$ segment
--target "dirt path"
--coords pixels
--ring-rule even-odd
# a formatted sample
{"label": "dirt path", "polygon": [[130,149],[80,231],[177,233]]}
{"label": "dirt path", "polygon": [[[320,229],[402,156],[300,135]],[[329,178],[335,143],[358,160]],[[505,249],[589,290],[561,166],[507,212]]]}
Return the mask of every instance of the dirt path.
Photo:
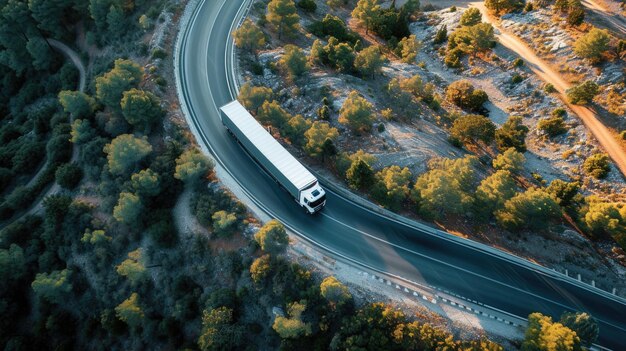
{"label": "dirt path", "polygon": [[84,92],[86,85],[86,70],[84,65],[78,54],[73,50],[65,44],[57,40],[49,38],[51,39],[47,39],[50,45],[56,49],[62,52],[66,57],[70,59],[75,66],[79,71],[79,82],[78,91]]}
{"label": "dirt path", "polygon": [[602,4],[594,0],[582,0],[582,4],[594,15],[598,16],[601,21],[600,25],[612,30],[616,35],[623,39],[626,37],[626,19],[618,13],[614,13],[609,9]]}
{"label": "dirt path", "polygon": [[[78,90],[83,92],[86,86],[86,70],[78,54],[65,44],[54,39],[47,39],[50,45],[61,52],[69,59],[70,59],[79,71],[79,79]],[[51,186],[50,186],[44,194],[39,196],[39,201],[31,206],[28,210],[18,217],[3,224],[0,229],[10,224],[19,220],[28,215],[39,213],[43,210],[43,201],[45,198],[58,193],[61,191],[61,187],[56,182]],[[46,160],[45,164],[41,167],[35,176],[29,181],[28,186],[34,183],[48,166],[48,160]],[[78,160],[79,152],[78,147],[74,144],[72,144],[72,154],[70,162],[74,162]]]}
{"label": "dirt path", "polygon": [[529,47],[518,37],[504,30],[494,18],[488,14],[487,10],[482,2],[473,2],[472,5],[480,10],[483,14],[483,19],[487,22],[492,24],[496,29],[496,36],[500,44],[512,50],[526,61],[529,68],[540,78],[544,81],[553,84],[558,92],[561,99],[583,122],[596,138],[613,160],[624,176],[626,176],[626,153],[609,129],[601,123],[596,112],[590,107],[581,106],[570,104],[567,100],[565,91],[572,86],[556,71],[543,60],[537,56],[533,50]]}

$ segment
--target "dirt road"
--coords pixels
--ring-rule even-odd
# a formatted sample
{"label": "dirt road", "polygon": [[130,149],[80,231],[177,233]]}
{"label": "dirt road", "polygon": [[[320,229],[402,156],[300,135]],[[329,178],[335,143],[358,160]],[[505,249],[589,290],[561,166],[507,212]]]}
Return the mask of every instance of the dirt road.
{"label": "dirt road", "polygon": [[483,2],[474,2],[470,4],[479,9],[483,14],[483,20],[492,24],[496,29],[496,35],[499,43],[513,51],[525,60],[529,68],[540,78],[544,81],[553,84],[563,102],[582,120],[585,125],[592,133],[613,160],[624,176],[626,176],[626,153],[611,131],[601,123],[596,112],[592,108],[581,106],[573,105],[567,102],[565,91],[572,86],[563,78],[559,72],[555,70],[542,59],[537,56],[533,50],[529,47],[517,36],[508,32],[501,27],[493,17],[488,14]]}

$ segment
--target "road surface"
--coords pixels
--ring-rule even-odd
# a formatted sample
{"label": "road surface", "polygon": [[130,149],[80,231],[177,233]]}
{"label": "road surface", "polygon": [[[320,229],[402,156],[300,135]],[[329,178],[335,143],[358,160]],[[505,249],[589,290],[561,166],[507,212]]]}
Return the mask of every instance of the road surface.
{"label": "road surface", "polygon": [[242,1],[228,0],[201,1],[187,27],[181,31],[176,56],[177,83],[182,105],[191,128],[200,144],[208,148],[221,166],[227,170],[250,198],[269,215],[279,219],[293,231],[335,256],[374,270],[390,273],[425,285],[436,286],[516,315],[526,317],[530,312],[539,311],[558,318],[565,311],[587,311],[599,319],[601,334],[599,344],[617,350],[622,349],[626,334],[626,303],[622,299],[578,283],[569,278],[515,257],[466,240],[460,239],[428,227],[407,225],[369,210],[329,191],[327,205],[320,215],[309,216],[257,166],[228,134],[219,121],[218,107],[233,99],[229,33]]}

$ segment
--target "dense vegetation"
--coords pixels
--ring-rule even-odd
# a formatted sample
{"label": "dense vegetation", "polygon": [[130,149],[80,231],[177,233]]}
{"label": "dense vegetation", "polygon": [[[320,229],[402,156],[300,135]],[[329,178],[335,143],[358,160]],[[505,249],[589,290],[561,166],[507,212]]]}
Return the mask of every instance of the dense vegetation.
{"label": "dense vegetation", "polygon": [[[276,65],[268,64],[269,68],[280,75],[293,94],[301,95],[312,70],[332,71],[357,77],[384,86],[383,99],[355,90],[348,90],[341,106],[335,109],[331,102],[338,92],[306,87],[308,96],[319,96],[316,118],[290,114],[288,106],[292,104],[283,93],[246,83],[240,91],[239,100],[255,114],[261,123],[268,124],[292,145],[301,149],[316,161],[328,167],[352,189],[363,191],[383,207],[398,211],[416,212],[424,218],[449,220],[460,217],[480,225],[492,222],[509,231],[537,230],[547,232],[573,219],[590,236],[598,238],[587,218],[596,218],[595,207],[588,205],[597,201],[579,194],[580,186],[572,190],[575,195],[564,201],[540,178],[531,177],[525,169],[526,140],[530,130],[521,116],[511,115],[499,128],[490,120],[485,105],[490,101],[487,93],[477,88],[468,80],[459,80],[448,85],[443,94],[418,73],[408,77],[384,77],[379,74],[390,61],[415,62],[417,53],[424,44],[405,30],[408,23],[420,17],[419,4],[413,1],[384,9],[376,0],[360,0],[353,4],[329,1],[331,9],[343,8],[350,11],[362,32],[358,32],[334,12],[315,16],[315,11],[298,14],[296,6],[289,16],[307,16],[311,24],[299,30],[312,33],[308,59],[304,55],[305,50],[293,44],[302,40],[301,32],[293,31]],[[445,158],[430,160],[426,173],[414,174],[407,168],[396,166],[376,168],[376,158],[361,151],[347,153],[338,145],[340,133],[346,132],[357,138],[366,138],[386,128],[379,118],[411,122],[419,109],[430,109],[439,118],[436,122],[448,131],[450,143],[478,156],[454,160]],[[444,25],[438,29],[432,43],[448,66],[465,68],[475,60],[496,60],[490,50],[495,44],[493,26],[482,22],[480,11],[470,8],[460,15],[460,25],[450,32]],[[593,29],[577,42],[575,52],[593,61],[602,58],[608,49],[608,33]],[[256,48],[280,45],[283,41],[265,40],[280,31],[276,23],[269,25],[262,20],[255,23],[248,21],[234,36],[255,38]],[[551,115],[539,121],[536,128],[551,139],[568,132],[564,110],[556,109]],[[597,84],[589,81],[570,89],[567,94],[571,102],[579,104],[590,103],[598,92]],[[610,170],[608,158],[597,155],[589,158],[583,167],[584,172],[597,178],[605,178]],[[498,15],[524,8],[523,1],[487,1],[486,6]],[[285,6],[289,1],[270,1],[266,11],[260,3],[257,8],[259,15],[269,17],[278,5]],[[377,35],[380,41],[367,46],[361,35]],[[611,229],[602,233],[612,235],[623,248],[626,244],[622,237]],[[626,227],[626,217],[615,215],[616,227]],[[619,203],[606,204],[621,214],[625,206]],[[515,68],[524,67],[524,60],[518,59],[510,63]],[[579,7],[573,2],[562,11],[573,12]],[[518,83],[525,78],[517,73],[511,81]],[[243,49],[250,48],[250,43],[240,42],[238,46]]]}

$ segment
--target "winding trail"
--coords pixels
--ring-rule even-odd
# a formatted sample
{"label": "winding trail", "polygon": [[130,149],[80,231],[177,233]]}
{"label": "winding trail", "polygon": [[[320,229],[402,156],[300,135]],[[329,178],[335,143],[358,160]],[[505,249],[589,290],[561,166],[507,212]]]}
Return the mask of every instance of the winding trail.
{"label": "winding trail", "polygon": [[[80,92],[84,92],[86,85],[86,70],[84,65],[78,54],[67,45],[55,39],[48,38],[47,41],[52,47],[58,50],[71,61],[79,71],[79,80],[78,89]],[[45,198],[58,193],[61,191],[61,187],[55,181],[43,194],[38,196],[39,200],[21,215],[16,218],[8,220],[0,226],[1,229],[23,218],[28,215],[32,215],[38,213],[43,210],[43,201]],[[33,178],[29,181],[28,186],[32,185],[47,168],[49,163],[47,159],[45,163],[38,171]],[[72,156],[70,162],[73,162],[77,160],[79,155],[78,148],[75,144],[72,143]]]}
{"label": "winding trail", "polygon": [[546,82],[554,85],[563,103],[571,109],[580,119],[591,132],[615,163],[623,175],[626,177],[626,153],[618,140],[614,137],[614,133],[605,126],[599,119],[597,111],[593,107],[574,105],[568,102],[565,91],[573,86],[565,80],[562,75],[550,66],[547,62],[542,59],[519,37],[505,30],[488,12],[483,2],[473,2],[472,5],[480,10],[485,21],[492,24],[496,30],[496,36],[500,44],[510,49],[526,61],[528,67],[541,79]]}

